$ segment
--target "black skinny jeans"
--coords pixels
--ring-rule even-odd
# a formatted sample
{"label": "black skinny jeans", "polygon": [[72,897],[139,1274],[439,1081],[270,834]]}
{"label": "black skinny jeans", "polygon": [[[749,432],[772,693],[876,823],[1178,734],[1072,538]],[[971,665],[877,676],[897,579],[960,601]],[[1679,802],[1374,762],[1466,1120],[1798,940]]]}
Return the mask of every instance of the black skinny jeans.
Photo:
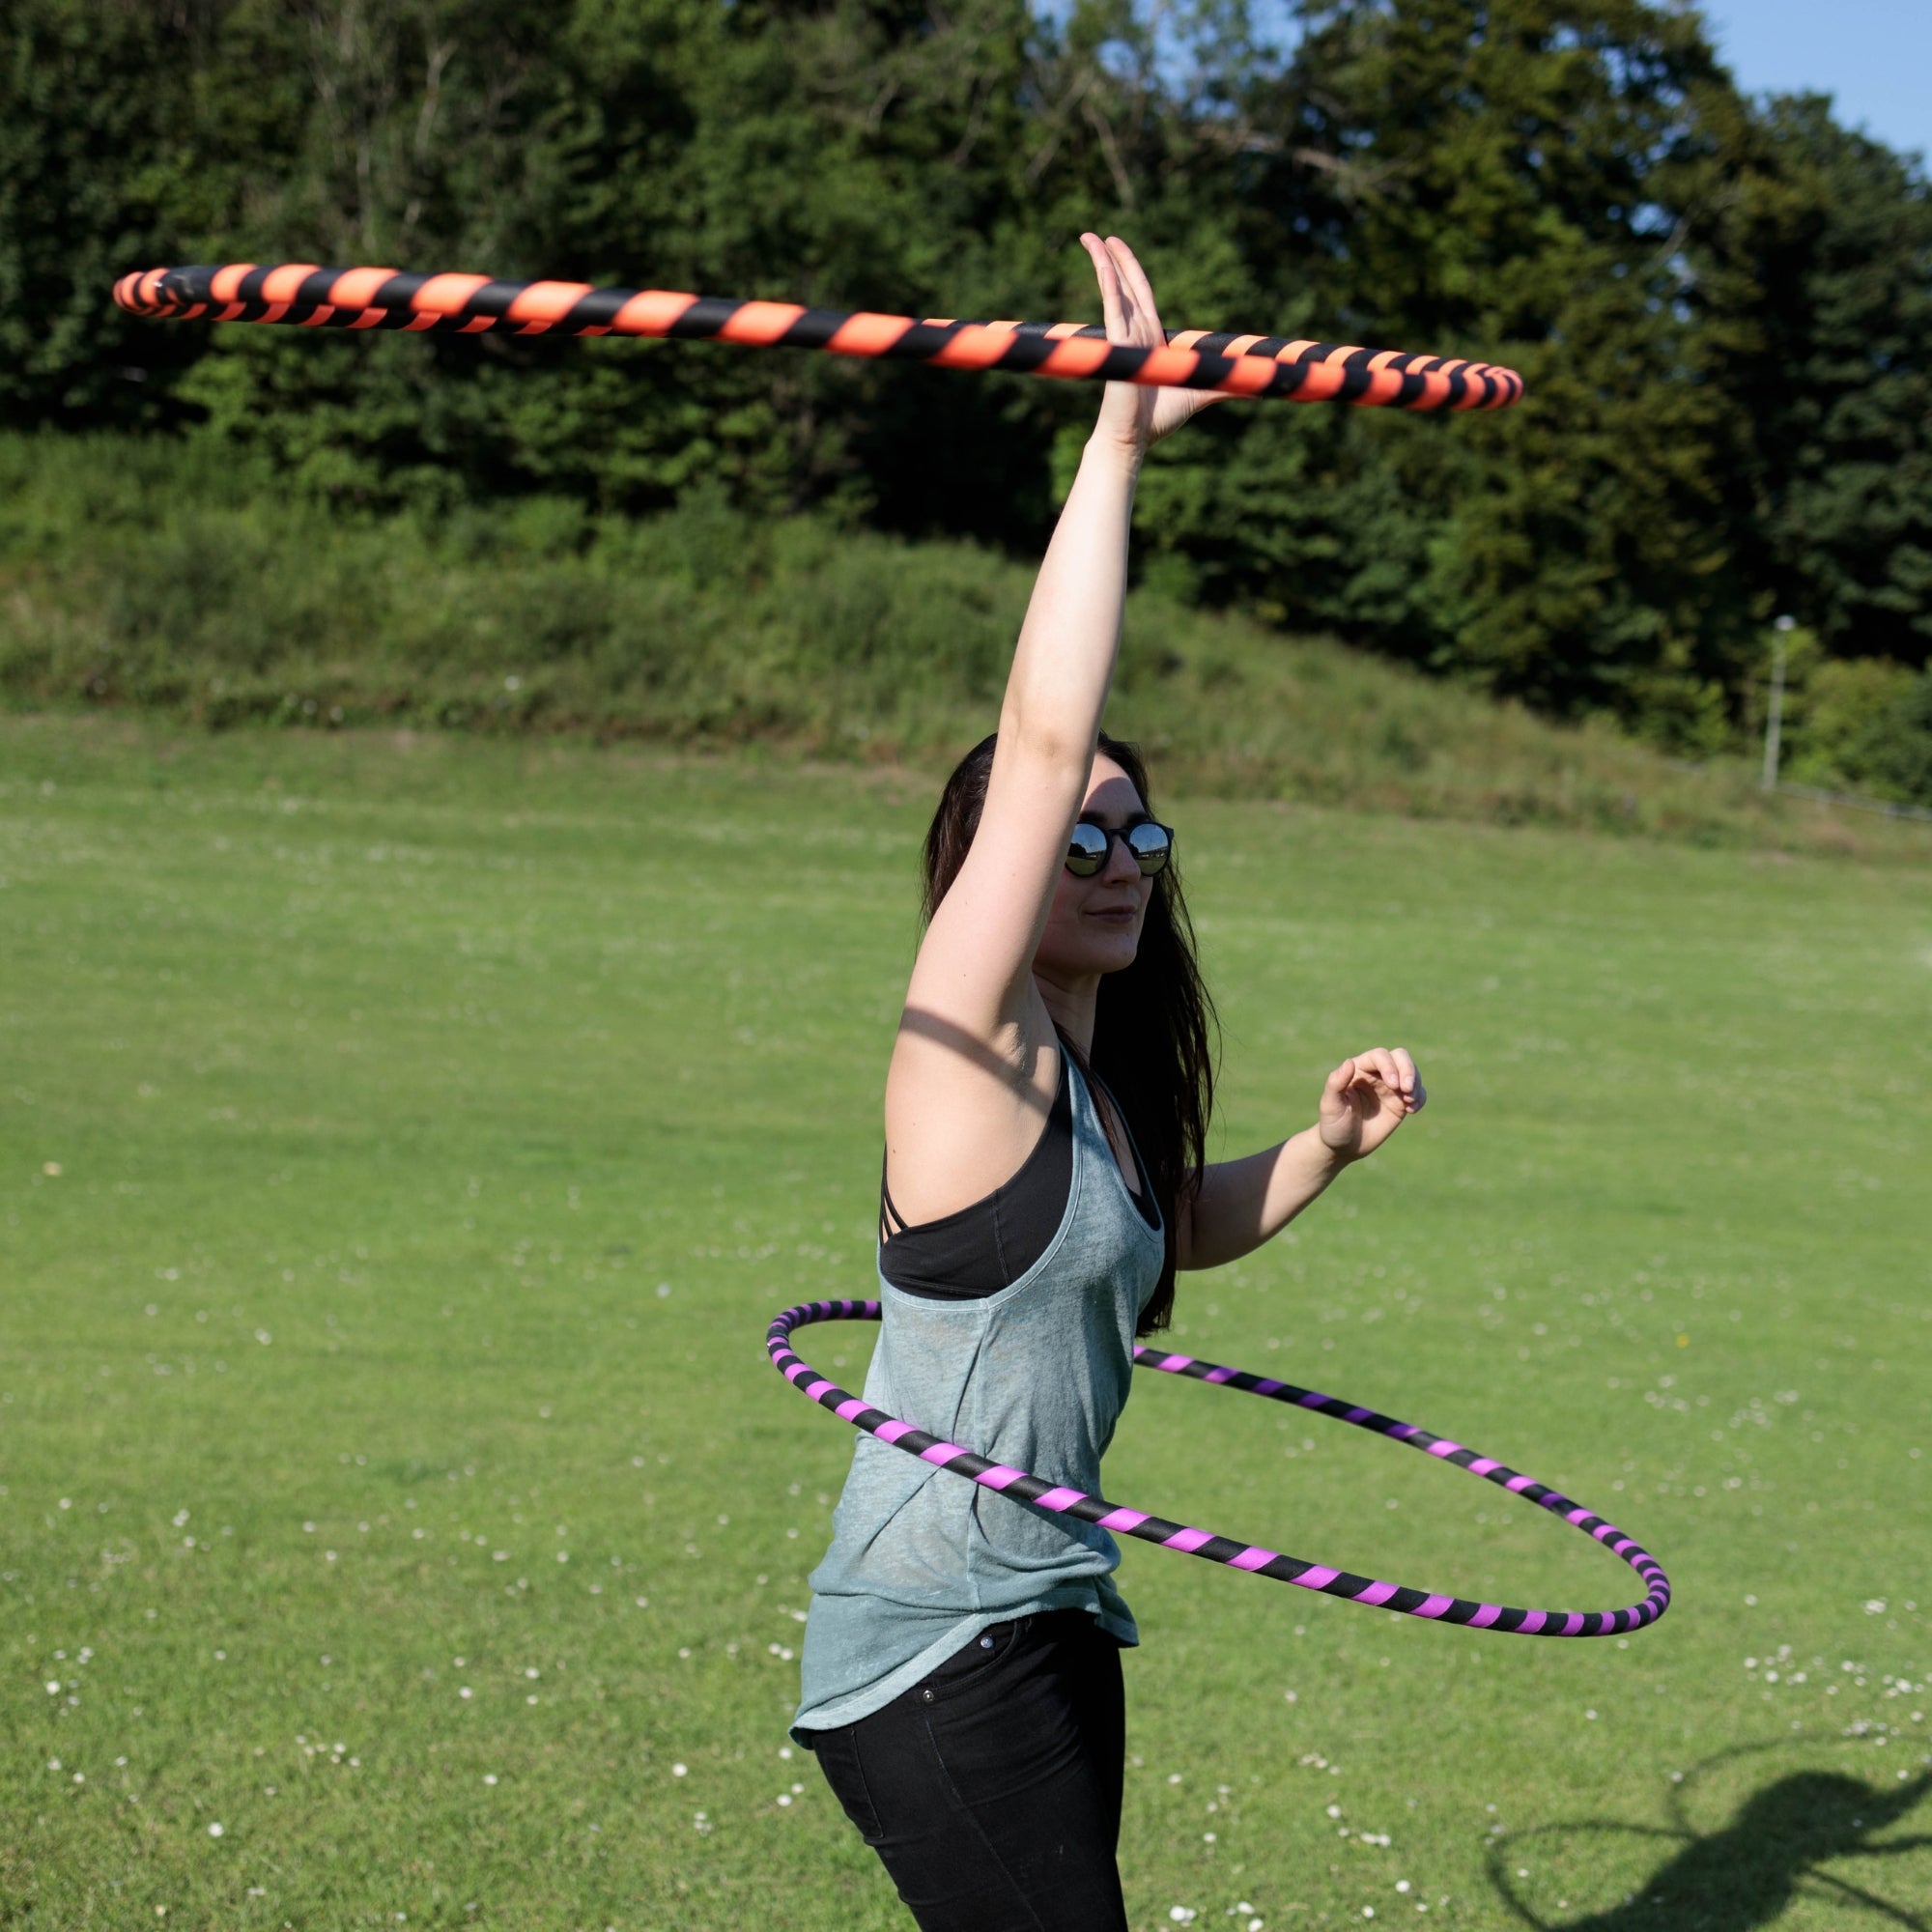
{"label": "black skinny jeans", "polygon": [[1124,1723],[1120,1647],[1086,1611],[1044,1612],[993,1626],[894,1702],[858,1723],[815,1734],[818,1761],[847,1815],[879,1856],[923,1932],[1127,1932],[1116,1858],[1122,1796]]}

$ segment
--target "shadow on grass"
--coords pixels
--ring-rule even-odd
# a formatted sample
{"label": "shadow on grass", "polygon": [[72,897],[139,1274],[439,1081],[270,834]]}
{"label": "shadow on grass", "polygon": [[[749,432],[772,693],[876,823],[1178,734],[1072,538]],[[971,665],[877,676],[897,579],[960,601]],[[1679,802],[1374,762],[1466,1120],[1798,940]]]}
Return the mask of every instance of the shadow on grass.
{"label": "shadow on grass", "polygon": [[[1880,1860],[1932,1847],[1932,1834],[1873,1842],[1875,1834],[1906,1819],[1932,1791],[1932,1772],[1883,1789],[1844,1773],[1804,1768],[1766,1781],[1737,1804],[1729,1820],[1715,1830],[1698,1831],[1684,1806],[1685,1785],[1672,1784],[1667,1795],[1668,1825],[1652,1827],[1599,1819],[1556,1823],[1511,1834],[1492,1845],[1489,1858],[1490,1884],[1517,1922],[1542,1932],[1753,1932],[1771,1926],[1801,1897],[1829,1901],[1846,1916],[1833,1923],[1877,1920],[1919,1932],[1932,1932],[1932,1918],[1821,1867],[1848,1858]],[[1517,1861],[1551,1842],[1607,1834],[1656,1840],[1662,1861],[1622,1903],[1577,1917],[1560,1900],[1556,1917],[1527,1901],[1515,1880],[1524,1875]],[[1730,1761],[1779,1746],[1747,1747],[1709,1759],[1690,1775],[1693,1779]]]}

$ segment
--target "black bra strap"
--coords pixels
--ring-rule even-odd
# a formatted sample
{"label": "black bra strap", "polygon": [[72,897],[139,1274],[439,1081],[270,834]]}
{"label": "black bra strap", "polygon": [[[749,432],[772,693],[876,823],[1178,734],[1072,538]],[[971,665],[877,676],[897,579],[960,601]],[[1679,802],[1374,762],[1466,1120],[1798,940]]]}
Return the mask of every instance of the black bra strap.
{"label": "black bra strap", "polygon": [[892,1200],[887,1182],[887,1158],[882,1152],[880,1199],[881,1203],[880,1223],[880,1238],[882,1245],[908,1225]]}

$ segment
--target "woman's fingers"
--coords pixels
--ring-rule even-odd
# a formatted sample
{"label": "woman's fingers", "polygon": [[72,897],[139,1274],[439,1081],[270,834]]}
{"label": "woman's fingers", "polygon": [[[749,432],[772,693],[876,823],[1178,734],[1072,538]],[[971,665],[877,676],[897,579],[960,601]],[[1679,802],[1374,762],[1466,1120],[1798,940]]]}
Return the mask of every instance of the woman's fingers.
{"label": "woman's fingers", "polygon": [[1085,231],[1079,238],[1094,267],[1103,307],[1103,317],[1108,338],[1112,342],[1122,342],[1128,339],[1127,320],[1122,286],[1113,253],[1097,235]]}
{"label": "woman's fingers", "polygon": [[1405,1048],[1390,1049],[1378,1047],[1357,1055],[1350,1064],[1355,1070],[1355,1079],[1379,1086],[1403,1103],[1407,1111],[1416,1111],[1427,1099],[1411,1055]]}
{"label": "woman's fingers", "polygon": [[1146,327],[1139,332],[1145,343],[1151,346],[1162,341],[1156,302],[1148,276],[1128,244],[1119,237],[1108,237],[1106,245],[1122,282]]}

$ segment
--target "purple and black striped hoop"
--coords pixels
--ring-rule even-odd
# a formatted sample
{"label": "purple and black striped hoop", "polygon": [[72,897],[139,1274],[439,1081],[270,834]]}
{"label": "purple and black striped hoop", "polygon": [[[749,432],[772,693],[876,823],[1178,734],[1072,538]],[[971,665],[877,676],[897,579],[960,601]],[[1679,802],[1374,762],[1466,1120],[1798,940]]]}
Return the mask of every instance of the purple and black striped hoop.
{"label": "purple and black striped hoop", "polygon": [[836,1300],[800,1304],[774,1318],[765,1342],[774,1366],[814,1402],[885,1442],[1005,1494],[1181,1552],[1392,1612],[1507,1634],[1553,1636],[1602,1636],[1644,1628],[1661,1618],[1671,1601],[1669,1580],[1658,1561],[1616,1526],[1530,1477],[1426,1430],[1293,1384],[1135,1345],[1135,1364],[1225,1385],[1329,1416],[1427,1452],[1554,1513],[1624,1560],[1648,1586],[1644,1601],[1619,1610],[1582,1612],[1518,1608],[1462,1599],[1340,1571],[1121,1506],[990,1460],[887,1415],[820,1375],[789,1347],[792,1330],[827,1320],[879,1320],[878,1300]]}

